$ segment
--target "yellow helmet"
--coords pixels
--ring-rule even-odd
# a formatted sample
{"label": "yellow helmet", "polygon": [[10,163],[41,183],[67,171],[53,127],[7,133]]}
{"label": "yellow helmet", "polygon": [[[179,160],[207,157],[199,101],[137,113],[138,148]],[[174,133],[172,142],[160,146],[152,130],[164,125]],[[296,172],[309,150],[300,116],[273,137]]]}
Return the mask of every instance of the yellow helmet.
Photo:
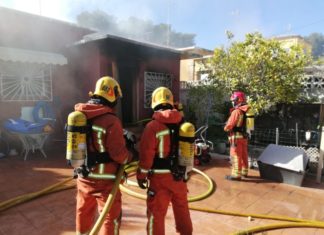
{"label": "yellow helmet", "polygon": [[111,77],[107,76],[100,78],[96,83],[95,91],[93,92],[89,92],[90,97],[97,95],[98,96],[102,97],[108,101],[112,103],[116,101],[119,97],[122,97],[122,94],[121,89],[117,81]]}
{"label": "yellow helmet", "polygon": [[160,87],[156,89],[155,89],[152,94],[152,101],[151,105],[152,109],[153,109],[159,105],[162,104],[168,104],[172,106],[173,106],[173,95],[171,91],[168,88],[164,87]]}

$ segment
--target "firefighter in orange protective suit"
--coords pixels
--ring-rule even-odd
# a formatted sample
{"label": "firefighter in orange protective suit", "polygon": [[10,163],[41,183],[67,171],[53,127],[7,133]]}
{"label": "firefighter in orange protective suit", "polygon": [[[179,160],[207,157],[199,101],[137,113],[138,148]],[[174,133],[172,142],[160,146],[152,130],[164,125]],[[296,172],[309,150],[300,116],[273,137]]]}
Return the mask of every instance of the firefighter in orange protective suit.
{"label": "firefighter in orange protective suit", "polygon": [[228,132],[228,136],[230,145],[230,155],[232,164],[231,175],[227,175],[224,177],[228,180],[241,180],[241,177],[247,177],[248,173],[248,135],[246,129],[246,113],[250,107],[246,104],[246,100],[244,92],[239,91],[235,91],[231,96],[233,107],[230,111],[230,115],[224,128],[224,131]]}
{"label": "firefighter in orange protective suit", "polygon": [[151,106],[154,111],[152,119],[146,126],[142,135],[139,148],[139,167],[137,173],[137,181],[140,187],[147,190],[147,215],[148,219],[147,226],[147,234],[161,235],[165,235],[165,218],[170,201],[171,202],[175,219],[176,229],[181,235],[188,235],[192,234],[193,229],[189,211],[187,197],[188,191],[186,182],[182,171],[178,171],[176,166],[173,165],[172,154],[174,150],[174,134],[177,128],[184,119],[178,110],[174,109],[173,96],[170,90],[165,87],[158,87],[152,94],[152,102]]}
{"label": "firefighter in orange protective suit", "polygon": [[[113,78],[107,76],[101,78],[97,81],[95,91],[89,93],[91,99],[86,103],[79,103],[75,105],[75,110],[80,111],[85,114],[88,123],[91,127],[87,134],[87,156],[86,163],[80,166],[75,168],[77,180],[76,226],[77,234],[81,235],[89,233],[95,221],[97,211],[101,212],[104,206],[108,196],[114,184],[115,175],[120,164],[124,164],[128,162],[132,159],[132,153],[126,148],[122,125],[115,113],[114,108],[116,106],[118,98],[123,96],[119,85]],[[118,234],[121,218],[121,193],[118,191],[110,211],[104,221],[99,234],[103,235]]]}

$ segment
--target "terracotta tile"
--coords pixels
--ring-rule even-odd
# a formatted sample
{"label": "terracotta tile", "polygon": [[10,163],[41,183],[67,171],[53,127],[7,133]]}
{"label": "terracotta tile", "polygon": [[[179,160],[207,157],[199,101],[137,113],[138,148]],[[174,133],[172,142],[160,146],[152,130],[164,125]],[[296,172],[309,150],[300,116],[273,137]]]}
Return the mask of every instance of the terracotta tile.
{"label": "terracotta tile", "polygon": [[0,192],[0,201],[3,202],[20,196],[25,194],[25,193],[22,189],[18,188],[13,185],[12,184],[8,186],[8,183],[4,184],[3,185],[3,191]]}
{"label": "terracotta tile", "polygon": [[316,229],[314,233],[314,235],[323,235],[324,233],[324,229]]}
{"label": "terracotta tile", "polygon": [[[208,166],[199,168],[213,179],[217,186],[216,190],[209,198],[191,203],[193,206],[233,212],[276,215],[324,220],[324,189],[323,184],[316,184],[312,178],[307,178],[302,187],[293,186],[264,180],[259,178],[259,171],[250,169],[249,175],[254,176],[245,181],[239,182],[232,182],[224,180],[224,175],[229,174],[230,170],[228,161],[214,158]],[[19,234],[23,231],[35,235],[70,235],[74,234],[75,220],[75,189],[71,189],[44,196],[14,207],[0,213],[0,234]],[[71,169],[66,166],[63,149],[58,152],[52,149],[48,154],[47,160],[37,154],[29,156],[27,161],[23,161],[19,156],[1,160],[0,167],[3,177],[0,181],[2,185],[0,192],[0,201],[30,192],[41,189],[65,179],[71,176]],[[245,217],[238,217],[220,214],[191,211],[195,235],[214,234],[226,234],[260,225],[279,223],[280,221],[257,219],[250,221]],[[146,226],[146,202],[123,193],[123,216],[120,234],[143,234]],[[200,175],[188,182],[190,195],[197,195],[208,189],[205,181]],[[268,232],[266,234],[324,234],[324,230],[316,229],[282,229]],[[166,217],[166,234],[171,235],[176,234],[171,206]]]}
{"label": "terracotta tile", "polygon": [[306,235],[311,235],[315,234],[316,230],[317,229],[309,228],[286,228],[288,229],[283,229],[283,233],[281,234],[286,235],[303,235],[308,234]]}
{"label": "terracotta tile", "polygon": [[264,234],[271,235],[282,235],[283,231],[284,230],[279,229],[281,230],[273,230],[264,232]]}
{"label": "terracotta tile", "polygon": [[3,234],[10,234],[14,235],[23,234],[37,234],[36,229],[30,222],[32,222],[30,220],[20,213],[15,212],[11,211],[13,212],[6,212],[6,214],[1,214],[0,219],[1,223],[0,230]]}
{"label": "terracotta tile", "polygon": [[273,201],[269,199],[263,200],[265,199],[260,199],[258,200],[245,209],[245,213],[260,214],[268,214],[278,202],[274,201]]}

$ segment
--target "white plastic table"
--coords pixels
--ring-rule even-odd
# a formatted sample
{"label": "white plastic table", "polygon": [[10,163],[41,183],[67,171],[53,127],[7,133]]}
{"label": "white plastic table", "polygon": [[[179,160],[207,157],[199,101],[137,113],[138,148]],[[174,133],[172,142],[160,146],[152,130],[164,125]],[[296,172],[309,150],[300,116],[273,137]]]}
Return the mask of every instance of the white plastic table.
{"label": "white plastic table", "polygon": [[34,154],[35,150],[39,150],[46,159],[48,157],[43,149],[44,144],[48,137],[50,133],[42,132],[44,133],[36,133],[32,134],[26,133],[12,132],[11,130],[11,133],[15,135],[19,138],[22,143],[23,147],[23,150],[21,154],[24,154],[24,160],[26,160],[29,152],[32,151]]}

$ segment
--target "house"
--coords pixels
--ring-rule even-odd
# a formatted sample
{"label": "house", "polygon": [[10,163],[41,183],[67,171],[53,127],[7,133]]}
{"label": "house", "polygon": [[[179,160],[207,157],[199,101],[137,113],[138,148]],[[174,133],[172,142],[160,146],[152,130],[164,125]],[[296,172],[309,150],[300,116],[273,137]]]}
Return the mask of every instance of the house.
{"label": "house", "polygon": [[[179,99],[179,82],[180,52],[174,49],[141,42],[106,34],[95,33],[86,36],[69,47],[69,59],[71,68],[71,72],[76,79],[74,81],[77,88],[75,91],[82,91],[81,94],[74,94],[85,99],[90,87],[92,90],[98,77],[107,75],[112,76],[118,80],[122,89],[123,95],[119,109],[119,114],[122,118],[124,124],[133,123],[151,116],[152,112],[150,105],[151,95],[154,89],[160,86],[166,86],[173,91],[175,101]],[[80,80],[84,82],[79,83]]]}
{"label": "house", "polygon": [[180,99],[183,104],[187,103],[187,90],[189,84],[194,84],[205,79],[208,73],[203,69],[203,63],[212,57],[214,51],[194,46],[195,47],[190,47],[177,49],[182,53],[180,64]]}
{"label": "house", "polygon": [[37,101],[45,101],[50,103],[54,108],[57,114],[61,113],[61,109],[70,102],[63,95],[62,84],[66,84],[71,77],[69,74],[68,61],[65,53],[66,49],[66,45],[80,39],[82,36],[93,32],[92,30],[80,27],[76,25],[44,17],[40,16],[0,7],[0,108],[0,121],[2,122],[9,118],[17,118],[22,116],[22,107],[34,106]]}
{"label": "house", "polygon": [[[162,85],[168,87],[174,92],[175,101],[179,99],[179,73],[181,52],[173,49],[127,39],[110,35],[103,35],[92,30],[73,24],[40,16],[0,7],[0,117],[1,122],[10,118],[21,117],[23,107],[28,106],[34,106],[37,101],[46,101],[54,108],[58,120],[56,129],[62,130],[68,114],[72,111],[75,103],[85,102],[89,99],[88,92],[94,89],[95,83],[99,77],[109,75],[115,77],[119,82],[124,93],[119,111],[124,124],[132,123],[151,116],[150,99],[152,91],[157,87]],[[63,135],[61,130],[58,135]]]}
{"label": "house", "polygon": [[312,48],[311,44],[304,39],[304,38],[298,35],[290,35],[286,36],[279,36],[272,38],[280,42],[282,47],[286,49],[288,49],[292,47],[292,46],[296,46],[298,45],[302,47],[305,53],[311,54]]}
{"label": "house", "polygon": [[[309,104],[309,106],[318,106],[319,118],[318,122],[320,126],[324,126],[324,67],[319,65],[310,65],[305,68],[305,79],[303,83],[304,85],[304,91],[305,97],[312,100],[312,104]],[[274,39],[278,40],[284,48],[288,49],[292,46],[297,45],[301,45],[305,53],[311,54],[312,48],[311,44],[307,42],[304,38],[298,35],[292,35],[288,36],[276,37]]]}
{"label": "house", "polygon": [[201,80],[204,76],[204,71],[202,71],[202,63],[213,55],[213,51],[207,49],[196,47],[190,47],[186,48],[183,48],[177,49],[182,52],[180,66],[180,81],[181,83],[186,82],[190,82],[197,81]]}

